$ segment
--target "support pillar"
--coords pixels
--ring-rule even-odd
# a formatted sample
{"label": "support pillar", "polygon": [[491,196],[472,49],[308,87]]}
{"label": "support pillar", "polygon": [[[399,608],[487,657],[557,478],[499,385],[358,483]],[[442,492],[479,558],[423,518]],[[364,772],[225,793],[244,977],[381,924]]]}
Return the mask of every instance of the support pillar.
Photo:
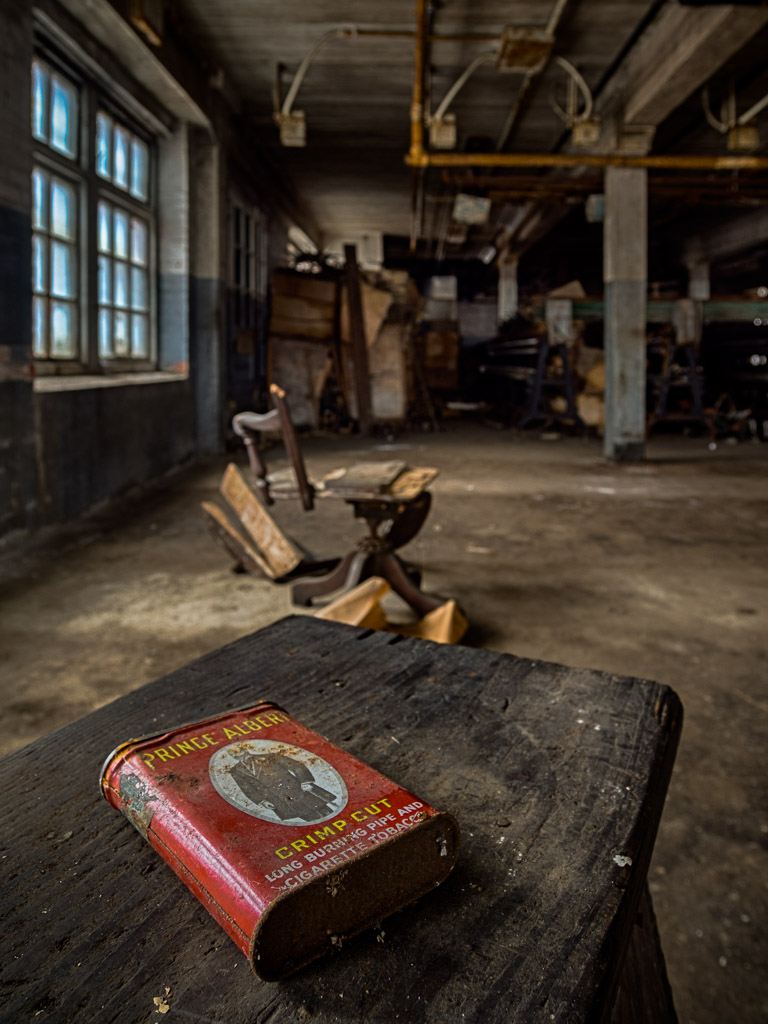
{"label": "support pillar", "polygon": [[518,311],[518,259],[506,258],[500,261],[499,266],[498,297],[498,322],[502,323],[515,317]]}
{"label": "support pillar", "polygon": [[604,453],[607,458],[620,461],[644,458],[645,450],[646,326],[647,260],[647,171],[641,168],[608,167],[605,173],[605,216],[604,227],[605,345],[606,377]]}
{"label": "support pillar", "polygon": [[201,129],[190,133],[189,161],[190,179],[190,371],[194,400],[196,446],[199,454],[213,454],[223,450],[225,407],[225,354],[222,289],[225,228],[220,145],[205,131]]}

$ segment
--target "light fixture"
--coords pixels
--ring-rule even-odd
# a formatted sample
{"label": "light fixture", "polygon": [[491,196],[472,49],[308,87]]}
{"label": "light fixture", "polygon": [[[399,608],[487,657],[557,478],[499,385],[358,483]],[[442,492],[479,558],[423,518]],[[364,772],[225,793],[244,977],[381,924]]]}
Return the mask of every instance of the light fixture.
{"label": "light fixture", "polygon": [[304,77],[312,61],[321,48],[334,39],[355,37],[358,31],[356,26],[349,25],[330,30],[319,39],[304,57],[295,74],[284,101],[280,104],[280,74],[283,66],[278,64],[275,87],[273,119],[279,128],[281,144],[286,147],[301,148],[306,147],[306,117],[304,111],[293,111],[292,107]]}
{"label": "light fixture", "polygon": [[[551,105],[556,114],[570,128],[573,145],[577,148],[591,148],[597,145],[601,136],[601,123],[599,117],[592,117],[593,98],[587,83],[576,67],[563,57],[557,56],[554,62],[568,74],[568,89],[565,109],[559,104],[553,92],[551,99]],[[579,111],[579,92],[583,106]]]}
{"label": "light fixture", "polygon": [[286,113],[280,112],[274,113],[273,118],[279,129],[281,143],[284,147],[295,148],[302,148],[306,146],[306,118],[303,109]]}
{"label": "light fixture", "polygon": [[449,113],[441,117],[432,116],[428,121],[430,145],[433,149],[446,150],[456,149],[457,138],[456,119],[455,114]]}
{"label": "light fixture", "polygon": [[716,130],[722,134],[727,134],[727,149],[732,152],[752,152],[760,147],[760,137],[756,117],[759,112],[768,105],[768,94],[739,116],[736,111],[736,98],[734,86],[731,82],[728,93],[721,103],[720,118],[716,117],[711,110],[708,86],[702,89],[702,105],[707,122]]}

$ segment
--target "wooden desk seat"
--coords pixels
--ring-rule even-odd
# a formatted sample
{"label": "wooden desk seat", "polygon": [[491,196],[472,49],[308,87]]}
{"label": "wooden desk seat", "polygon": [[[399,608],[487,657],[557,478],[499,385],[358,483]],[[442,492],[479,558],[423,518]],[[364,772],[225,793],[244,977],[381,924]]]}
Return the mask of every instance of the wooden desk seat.
{"label": "wooden desk seat", "polygon": [[[246,446],[254,485],[264,507],[263,512],[249,511],[249,522],[244,521],[240,505],[258,500],[255,493],[246,494],[247,486],[235,466],[229,466],[221,487],[228,511],[204,502],[203,510],[210,527],[244,569],[257,567],[278,582],[297,580],[292,585],[292,601],[298,605],[310,606],[316,598],[347,591],[373,575],[385,578],[395,592],[421,616],[427,615],[444,603],[421,592],[419,574],[404,564],[395,552],[415,537],[427,517],[432,500],[428,488],[439,472],[432,467],[410,467],[401,462],[366,462],[336,469],[315,483],[307,473],[290,416],[285,393],[274,384],[270,389],[274,408],[268,413],[241,412],[233,418],[233,428]],[[369,533],[353,543],[345,553],[325,567],[299,551],[297,545],[283,533],[266,508],[277,499],[300,497],[305,511],[313,511],[316,497],[341,499],[352,506],[354,517],[365,520]],[[292,468],[282,473],[268,473],[259,444],[260,434],[277,429],[282,435]],[[271,554],[278,534],[282,534],[276,561]],[[235,501],[230,500],[228,489],[236,490]],[[331,569],[323,576],[316,575],[324,568]]]}
{"label": "wooden desk seat", "polygon": [[[680,731],[682,708],[673,690],[650,682],[463,647],[440,645],[293,615],[137,690],[1,760],[3,885],[0,891],[0,974],[4,1021],[122,1024],[156,1020],[156,997],[170,1004],[169,1019],[252,1024],[257,1021],[447,1024],[603,1024],[671,1024],[675,1018],[645,881]],[[98,789],[99,770],[110,751],[126,740],[245,705],[260,698],[276,699],[296,718],[457,818],[463,833],[459,861],[451,877],[428,896],[278,985],[258,982],[234,944],[125,818],[107,805]]]}

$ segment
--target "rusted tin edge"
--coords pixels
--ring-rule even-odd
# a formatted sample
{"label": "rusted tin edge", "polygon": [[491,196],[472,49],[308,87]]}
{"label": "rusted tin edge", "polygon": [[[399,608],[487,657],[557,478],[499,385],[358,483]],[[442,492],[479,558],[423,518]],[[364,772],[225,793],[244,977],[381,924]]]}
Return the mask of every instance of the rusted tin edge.
{"label": "rusted tin edge", "polygon": [[187,886],[194,895],[196,888],[203,892],[210,903],[217,911],[245,941],[250,941],[250,937],[201,883],[198,879],[161,839],[156,832],[152,831],[153,840],[163,849],[162,855],[168,864]]}

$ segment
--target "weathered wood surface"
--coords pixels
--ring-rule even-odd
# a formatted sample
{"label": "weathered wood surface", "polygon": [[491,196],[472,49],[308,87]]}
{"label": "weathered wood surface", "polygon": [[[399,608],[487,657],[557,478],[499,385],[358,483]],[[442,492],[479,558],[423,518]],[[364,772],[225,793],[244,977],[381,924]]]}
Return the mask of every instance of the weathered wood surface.
{"label": "weathered wood surface", "polygon": [[667,977],[665,963],[650,894],[646,885],[642,894],[622,972],[621,979],[611,1018],[611,1024],[678,1024],[671,988]]}
{"label": "weathered wood surface", "polygon": [[300,564],[302,558],[293,544],[284,534],[248,483],[243,473],[234,463],[230,463],[225,471],[220,486],[221,494],[258,548],[263,563],[267,565],[267,574],[276,579],[288,574]]}
{"label": "weathered wood surface", "polygon": [[[448,647],[296,616],[242,639],[89,715],[0,761],[3,813],[0,984],[2,1020],[134,1022],[167,1019],[245,1024],[288,1022],[533,1022],[607,1021],[643,887],[681,724],[681,707],[674,692],[657,684],[465,648]],[[459,819],[463,834],[462,852],[452,877],[429,896],[384,922],[382,934],[367,934],[275,986],[255,980],[240,952],[127,821],[108,806],[98,791],[99,769],[107,754],[121,741],[269,697],[279,702],[300,720]],[[154,1001],[168,986],[168,1017],[156,1017]]]}

